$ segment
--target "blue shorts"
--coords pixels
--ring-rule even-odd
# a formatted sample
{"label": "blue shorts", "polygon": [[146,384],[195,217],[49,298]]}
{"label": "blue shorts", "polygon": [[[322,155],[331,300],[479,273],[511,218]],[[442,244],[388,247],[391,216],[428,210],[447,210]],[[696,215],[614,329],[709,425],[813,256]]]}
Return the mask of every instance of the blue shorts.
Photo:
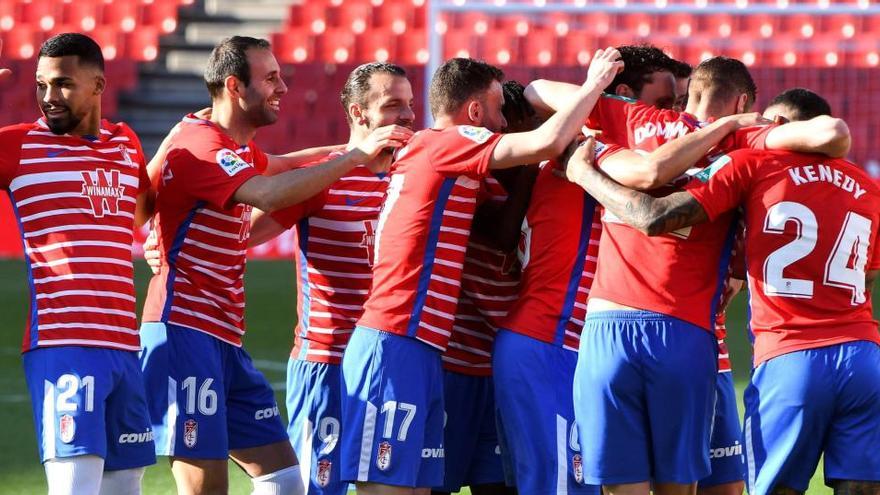
{"label": "blue shorts", "polygon": [[710,473],[709,453],[717,370],[717,342],[710,332],[678,319],[646,311],[605,311],[588,314],[582,334],[574,385],[574,402],[583,453],[586,483],[617,484],[649,481],[686,484],[698,482]]}
{"label": "blue shorts", "polygon": [[583,468],[584,462],[575,425],[572,398],[572,382],[578,353],[501,328],[496,336],[493,354],[493,364],[499,432],[503,437],[502,445],[511,462],[505,465],[513,468],[513,478],[519,493],[534,495],[579,494],[600,494],[599,486],[584,484]]}
{"label": "blue shorts", "polygon": [[158,323],[143,323],[141,330],[141,366],[149,396],[149,410],[156,439],[156,454],[191,459],[227,459],[230,450],[257,447],[287,440],[287,436],[273,392],[265,378],[254,366],[250,357],[244,349],[224,342],[208,334],[188,328]]}
{"label": "blue shorts", "polygon": [[833,480],[880,481],[880,457],[877,453],[880,440],[880,346],[872,342],[857,341],[785,354],[761,363],[753,372],[752,380],[744,395],[746,414],[744,429],[748,474],[747,481],[750,495],[770,494],[777,485],[805,492],[823,451],[826,484]]}
{"label": "blue shorts", "polygon": [[444,440],[445,456],[445,478],[444,485],[434,490],[451,493],[459,492],[463,486],[473,486],[503,483],[504,477],[495,420],[495,402],[492,376],[473,376],[444,370],[444,401],[446,408],[446,422]]}
{"label": "blue shorts", "polygon": [[347,493],[348,483],[340,481],[340,451],[339,444],[341,428],[341,369],[339,365],[314,362],[291,358],[288,363],[286,404],[289,417],[288,434],[292,445],[299,459],[301,472],[309,474],[310,483],[306,493],[326,495],[343,495]]}
{"label": "blue shorts", "polygon": [[24,370],[31,398],[41,461],[83,455],[95,455],[105,459],[104,470],[119,470],[147,466],[155,463],[153,436],[147,411],[147,401],[136,352],[112,349],[66,346],[38,348],[23,354]]}
{"label": "blue shorts", "polygon": [[440,352],[416,339],[357,326],[344,353],[342,365],[343,382],[342,414],[341,475],[342,480],[412,487],[433,487],[443,484],[444,462],[443,433],[444,424],[443,381]]}
{"label": "blue shorts", "polygon": [[717,373],[715,396],[715,411],[710,442],[710,449],[709,453],[711,468],[711,474],[698,482],[701,487],[706,487],[741,481],[745,479],[745,468],[742,442],[742,433],[736,401],[737,399],[731,372]]}

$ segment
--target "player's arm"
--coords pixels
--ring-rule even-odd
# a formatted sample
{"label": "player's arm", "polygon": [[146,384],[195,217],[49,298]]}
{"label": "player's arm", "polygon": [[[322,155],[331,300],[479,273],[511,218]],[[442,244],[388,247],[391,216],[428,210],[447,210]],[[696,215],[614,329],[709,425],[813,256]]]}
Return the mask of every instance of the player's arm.
{"label": "player's arm", "polygon": [[847,124],[841,119],[822,115],[803,121],[790,122],[772,129],[767,135],[765,143],[765,148],[810,153],[821,153],[833,157],[845,157],[851,148],[851,135]]}
{"label": "player's arm", "polygon": [[281,155],[275,155],[267,154],[268,164],[264,175],[273,175],[314,162],[322,158],[335,151],[345,152],[346,145],[332,145],[315,147],[291,152]]}
{"label": "player's arm", "polygon": [[600,167],[607,175],[620,184],[638,190],[648,190],[665,185],[692,167],[700,160],[729,133],[741,128],[767,122],[759,113],[750,113],[729,116],[719,119],[703,128],[666,143],[646,155],[634,153],[616,153],[603,160]]}
{"label": "player's arm", "polygon": [[623,67],[619,52],[614,48],[597,51],[590,65],[586,81],[556,113],[535,130],[527,132],[506,134],[500,138],[493,151],[489,166],[494,169],[511,167],[528,163],[536,163],[559,156],[576,135],[600,96],[603,90]]}
{"label": "player's arm", "polygon": [[272,215],[258,209],[253,209],[251,215],[251,223],[248,241],[248,247],[254,247],[262,244],[276,237],[286,230],[285,227],[275,220]]}
{"label": "player's arm", "polygon": [[518,170],[512,168],[511,172],[516,171],[516,176],[512,180],[502,183],[508,193],[507,199],[500,205],[488,201],[479,207],[474,218],[474,231],[483,234],[491,246],[503,252],[508,253],[516,249],[521,235],[522,223],[528,209],[531,197],[531,192],[538,173],[538,166],[524,166]]}
{"label": "player's arm", "polygon": [[139,228],[149,221],[153,216],[155,212],[155,190],[153,187],[149,187],[137,195],[136,199],[135,220],[135,227]]}
{"label": "player's arm", "polygon": [[702,205],[688,192],[676,192],[661,198],[655,198],[645,193],[622,186],[594,167],[592,155],[595,143],[593,138],[588,138],[586,142],[577,148],[569,159],[566,170],[567,177],[573,182],[581,186],[609,211],[626,223],[649,236],[661,235],[688,226],[707,221],[708,217]]}
{"label": "player's arm", "polygon": [[338,157],[324,163],[311,167],[290,170],[271,177],[257,175],[250,178],[237,189],[233,196],[235,202],[248,204],[268,213],[303,201],[315,195],[340,178],[356,166],[374,159],[385,149],[402,147],[411,136],[413,131],[401,126],[391,125],[376,129],[358,146]]}
{"label": "player's arm", "polygon": [[524,94],[528,102],[532,105],[539,117],[546,119],[567,103],[577,93],[579,86],[571,83],[541,79],[537,79],[529,84],[525,89]]}

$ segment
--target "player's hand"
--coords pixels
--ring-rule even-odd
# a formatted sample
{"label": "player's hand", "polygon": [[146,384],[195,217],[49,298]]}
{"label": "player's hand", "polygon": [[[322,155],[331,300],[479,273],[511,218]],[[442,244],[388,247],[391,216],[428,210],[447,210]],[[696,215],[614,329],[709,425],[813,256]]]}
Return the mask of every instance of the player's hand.
{"label": "player's hand", "polygon": [[355,154],[356,161],[359,163],[365,163],[370,161],[377,157],[382,151],[387,149],[392,151],[405,145],[413,134],[413,130],[397,125],[390,125],[375,129],[356,147],[349,152]]}
{"label": "player's hand", "polygon": [[619,51],[612,47],[604,49],[600,49],[596,51],[588,69],[587,79],[584,85],[593,88],[599,88],[604,89],[611,83],[616,75],[624,69],[624,63],[621,59]]}
{"label": "player's hand", "polygon": [[[0,68],[0,81],[7,78],[7,77],[11,76],[12,73],[10,69],[6,68]],[[0,55],[2,55],[2,45],[3,47],[2,39],[0,39]]]}
{"label": "player's hand", "polygon": [[151,229],[150,232],[143,245],[144,253],[144,257],[149,267],[154,275],[159,273],[161,264],[160,253],[158,247],[158,239],[156,233],[156,231]]}
{"label": "player's hand", "polygon": [[754,112],[737,114],[721,118],[727,120],[733,123],[735,129],[739,129],[745,127],[749,127],[759,125],[766,125],[774,122],[763,117],[760,113]]}
{"label": "player's hand", "polygon": [[587,136],[583,142],[572,151],[571,155],[565,163],[565,178],[571,182],[579,185],[589,180],[590,175],[598,173],[594,166],[595,144],[595,138],[592,136]]}

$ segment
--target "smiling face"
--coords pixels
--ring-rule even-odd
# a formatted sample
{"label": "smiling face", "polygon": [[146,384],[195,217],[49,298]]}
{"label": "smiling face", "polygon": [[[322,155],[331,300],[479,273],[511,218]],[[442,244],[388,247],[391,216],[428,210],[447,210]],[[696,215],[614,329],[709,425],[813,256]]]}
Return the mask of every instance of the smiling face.
{"label": "smiling face", "polygon": [[90,123],[100,120],[100,98],[104,88],[105,80],[100,70],[96,67],[80,63],[78,56],[63,56],[61,57],[41,57],[38,61],[36,76],[36,91],[38,103],[50,130],[55,134],[84,134]]}
{"label": "smiling face", "polygon": [[279,117],[281,97],[287,92],[287,87],[282,79],[279,64],[270,50],[261,48],[251,48],[246,51],[250,72],[250,81],[246,86],[242,86],[240,105],[244,111],[248,122],[254,127],[259,127],[271,124],[277,121]]}
{"label": "smiling face", "polygon": [[383,72],[377,72],[370,76],[369,85],[370,89],[365,98],[364,106],[360,108],[360,118],[358,122],[365,126],[370,131],[380,127],[394,124],[413,129],[415,116],[412,109],[413,99],[413,94],[410,82],[405,77]]}

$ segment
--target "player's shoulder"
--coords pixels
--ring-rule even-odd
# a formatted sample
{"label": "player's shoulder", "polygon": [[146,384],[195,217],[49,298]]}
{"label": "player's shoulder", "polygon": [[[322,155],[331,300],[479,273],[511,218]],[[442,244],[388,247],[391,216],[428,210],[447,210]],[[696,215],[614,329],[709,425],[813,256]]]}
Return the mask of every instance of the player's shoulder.
{"label": "player's shoulder", "polygon": [[20,142],[29,131],[41,129],[36,123],[19,123],[0,127],[0,140],[2,140],[5,146],[7,146],[16,141]]}
{"label": "player's shoulder", "polygon": [[441,136],[446,140],[454,142],[473,142],[477,144],[483,144],[490,140],[496,134],[484,127],[480,127],[468,125],[456,125],[441,131]]}

